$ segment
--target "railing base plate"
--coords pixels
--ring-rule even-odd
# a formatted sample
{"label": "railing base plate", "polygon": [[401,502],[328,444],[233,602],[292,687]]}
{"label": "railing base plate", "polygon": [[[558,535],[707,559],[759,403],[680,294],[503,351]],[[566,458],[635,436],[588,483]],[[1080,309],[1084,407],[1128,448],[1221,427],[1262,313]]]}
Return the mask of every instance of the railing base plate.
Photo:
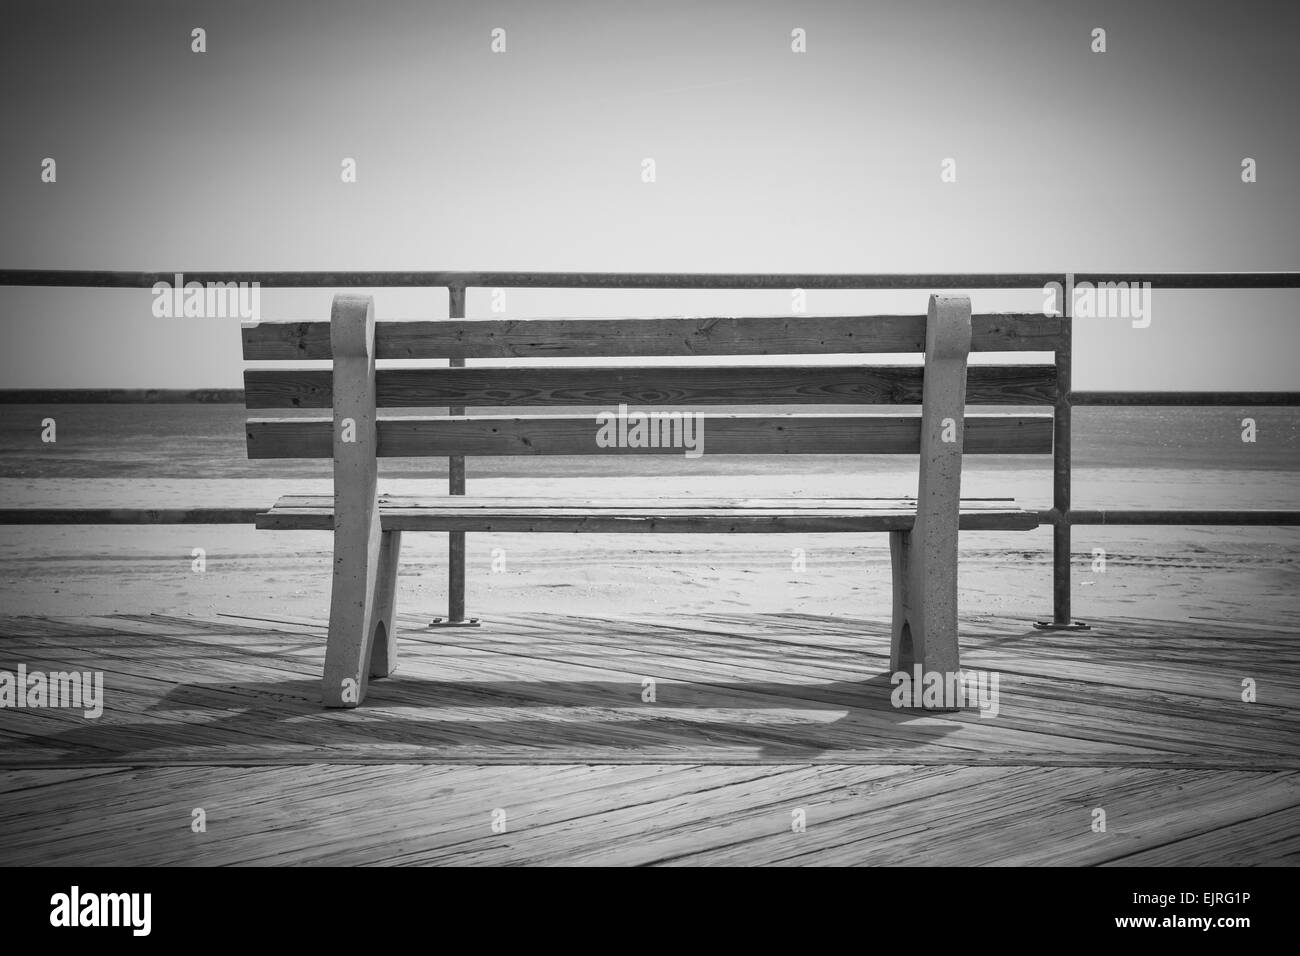
{"label": "railing base plate", "polygon": [[444,618],[436,618],[428,624],[428,628],[463,627],[480,627],[480,619],[476,618],[463,619],[454,621]]}
{"label": "railing base plate", "polygon": [[1060,623],[1053,621],[1038,621],[1033,624],[1034,628],[1039,630],[1060,631],[1083,631],[1090,630],[1091,626],[1081,621],[1076,621],[1065,623]]}

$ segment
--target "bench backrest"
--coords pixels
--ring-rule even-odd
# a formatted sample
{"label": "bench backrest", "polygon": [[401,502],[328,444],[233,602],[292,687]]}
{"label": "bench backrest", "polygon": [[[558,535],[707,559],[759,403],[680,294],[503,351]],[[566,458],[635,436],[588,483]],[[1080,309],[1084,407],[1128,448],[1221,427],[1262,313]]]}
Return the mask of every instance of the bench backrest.
{"label": "bench backrest", "polygon": [[[378,458],[537,455],[684,454],[680,443],[608,445],[595,416],[605,410],[723,405],[808,405],[810,413],[707,415],[703,423],[704,454],[923,454],[981,454],[1048,454],[1052,447],[1052,414],[966,415],[965,404],[1050,406],[1056,399],[1055,365],[967,365],[967,352],[1056,351],[1065,331],[1062,317],[1015,313],[972,315],[966,297],[932,297],[928,315],[811,316],[587,319],[460,319],[375,322],[370,298],[338,295],[329,322],[264,322],[243,327],[244,359],[278,364],[245,370],[246,406],[251,409],[335,409],[331,417],[249,418],[246,434],[250,459],[334,457],[343,418],[374,420],[382,409],[510,406],[514,414],[379,418],[370,448]],[[782,364],[739,364],[446,367],[448,359],[655,357],[738,357],[758,355],[788,357]],[[925,352],[925,366],[799,363],[799,355]],[[816,406],[922,405],[920,412],[884,415],[818,411]],[[430,367],[376,369],[375,362],[393,359],[430,361]],[[547,411],[562,406],[593,406],[593,415],[556,415]],[[333,370],[289,364],[333,359]]]}

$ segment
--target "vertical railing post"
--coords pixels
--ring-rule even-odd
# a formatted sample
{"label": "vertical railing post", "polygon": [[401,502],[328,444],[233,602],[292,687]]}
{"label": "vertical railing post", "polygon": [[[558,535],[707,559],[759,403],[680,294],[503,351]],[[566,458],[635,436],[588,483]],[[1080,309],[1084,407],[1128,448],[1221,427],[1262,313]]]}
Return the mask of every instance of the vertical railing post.
{"label": "vertical railing post", "polygon": [[1036,622],[1035,628],[1055,630],[1086,630],[1088,625],[1073,620],[1071,609],[1071,527],[1070,523],[1072,462],[1072,354],[1073,324],[1072,307],[1074,276],[1068,273],[1061,277],[1061,314],[1063,318],[1064,334],[1055,351],[1055,364],[1057,393],[1054,409],[1053,472],[1053,613],[1051,621]]}
{"label": "vertical railing post", "polygon": [[[435,619],[430,626],[477,626],[478,620],[465,618],[466,532],[454,531],[448,533],[448,614],[446,619]],[[448,459],[448,494],[453,495],[465,495],[465,461],[463,456],[453,456]],[[462,285],[448,287],[448,318],[465,319],[466,288]],[[462,358],[449,358],[449,366],[453,368],[464,367],[466,361]],[[450,416],[465,415],[465,407],[449,407],[448,412]]]}

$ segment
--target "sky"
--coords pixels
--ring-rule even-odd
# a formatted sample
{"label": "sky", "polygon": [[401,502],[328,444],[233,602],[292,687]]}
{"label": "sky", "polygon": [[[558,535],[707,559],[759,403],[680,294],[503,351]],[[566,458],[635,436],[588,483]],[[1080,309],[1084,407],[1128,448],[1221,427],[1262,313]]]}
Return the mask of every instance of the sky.
{"label": "sky", "polygon": [[[525,2],[231,2],[6,2],[0,9],[0,268],[190,271],[411,269],[747,272],[1287,271],[1300,269],[1300,131],[1292,116],[1300,82],[1293,41],[1300,11],[1293,2],[1043,2],[1039,0]],[[149,290],[0,289],[0,387],[239,387],[243,368],[235,319],[154,318]],[[1300,292],[1155,292],[1149,328],[1118,318],[1076,321],[1075,388],[1300,388]],[[785,293],[738,294],[511,292],[506,315],[649,315],[708,311],[786,313]],[[810,293],[809,312],[923,312],[927,293],[883,294]],[[428,318],[446,314],[442,290],[376,290],[379,318]],[[330,291],[263,290],[263,318],[327,318]],[[1042,309],[1042,294],[973,293],[975,310]],[[487,293],[470,293],[470,315],[487,316]],[[1257,182],[1242,183],[1243,158],[1256,160]],[[342,182],[342,159],[356,160],[357,182]],[[191,51],[193,28],[206,30],[206,53]],[[42,182],[43,159],[56,159],[56,182]],[[506,52],[492,53],[492,30],[505,30]],[[793,29],[806,31],[806,52],[791,51]],[[955,159],[956,182],[941,181],[943,160]],[[1106,52],[1092,51],[1096,27],[1106,30]],[[655,182],[642,181],[645,158],[655,160]]]}

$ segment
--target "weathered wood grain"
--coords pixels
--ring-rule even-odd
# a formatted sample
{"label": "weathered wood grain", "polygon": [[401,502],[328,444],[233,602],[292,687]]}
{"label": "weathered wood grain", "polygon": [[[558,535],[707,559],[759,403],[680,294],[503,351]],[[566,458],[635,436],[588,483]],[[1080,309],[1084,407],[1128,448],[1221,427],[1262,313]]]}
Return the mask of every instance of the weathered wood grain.
{"label": "weathered wood grain", "polygon": [[[63,712],[0,710],[0,863],[16,866],[309,864],[610,865],[1247,865],[1295,863],[1300,793],[1300,654],[1288,622],[1096,620],[1091,633],[1038,634],[1021,621],[981,614],[963,623],[964,665],[1001,673],[1001,713],[991,720],[964,710],[915,720],[889,705],[889,628],[878,620],[797,614],[715,614],[628,619],[522,614],[491,620],[480,630],[406,633],[402,671],[372,686],[365,711],[322,711],[316,699],[326,624],[156,615],[0,619],[1,661],[104,671],[108,709],[98,722]],[[1240,701],[1239,673],[1255,674],[1266,693],[1253,705]],[[208,815],[207,833],[192,833],[189,812],[200,805]],[[639,699],[646,675],[658,682],[654,705]],[[1091,830],[1094,807],[1107,810],[1107,832]],[[793,810],[805,811],[807,831],[791,832]],[[508,813],[505,833],[490,827],[497,807]]]}
{"label": "weathered wood grain", "polygon": [[[378,420],[379,457],[417,457],[555,455],[684,454],[683,447],[598,447],[596,416],[491,416],[386,418]],[[744,414],[703,414],[703,454],[727,454],[915,454],[920,451],[920,415]],[[1052,417],[1048,415],[969,415],[965,416],[966,454],[1045,454],[1052,450]],[[321,418],[253,419],[247,421],[247,445],[249,458],[329,458],[332,453],[330,420]]]}
{"label": "weathered wood grain", "polygon": [[[691,501],[687,507],[677,507],[678,499],[616,503],[593,506],[588,499],[536,499],[521,505],[513,499],[494,499],[495,504],[464,497],[394,502],[380,498],[380,522],[385,531],[421,531],[597,533],[830,533],[889,532],[910,529],[916,521],[916,500],[906,499],[821,504],[800,502],[798,507],[782,507],[775,501],[760,507]],[[334,506],[328,499],[317,497],[306,500],[292,496],[256,518],[257,528],[275,530],[333,530]],[[1039,524],[1038,513],[1014,507],[1014,503],[972,502],[969,509],[962,508],[959,519],[962,530],[1031,530]]]}
{"label": "weathered wood grain", "polygon": [[[791,366],[723,366],[565,367],[380,369],[377,374],[377,405],[382,408],[464,406],[558,406],[631,404],[681,406],[704,405],[921,404],[924,369],[920,366]],[[966,404],[1003,405],[1050,405],[1056,400],[1055,367],[1050,365],[978,365],[968,371]],[[331,408],[333,392],[332,373],[329,369],[258,369],[244,371],[246,404],[249,409]]]}
{"label": "weathered wood grain", "polygon": [[[439,495],[401,495],[379,493],[380,508],[403,509],[469,509],[512,510],[545,509],[557,506],[595,510],[638,508],[653,509],[666,507],[675,510],[706,509],[740,509],[751,510],[772,509],[780,511],[834,509],[895,509],[915,512],[917,499],[913,497],[877,497],[837,498],[794,496],[783,498],[684,496],[668,498],[641,497],[613,498],[577,496],[565,498],[530,496],[504,496],[476,495],[464,498]],[[333,508],[333,495],[283,495],[274,504],[274,510]],[[1017,510],[1014,498],[962,498],[962,510]]]}
{"label": "weathered wood grain", "polygon": [[[454,319],[423,321],[394,321],[377,323],[376,342],[378,359],[516,358],[630,356],[850,354],[923,352],[925,348],[925,315],[816,316],[785,315],[744,317]],[[327,321],[265,321],[242,326],[243,355],[247,361],[331,359]],[[1066,328],[1061,317],[1030,313],[995,313],[973,316],[973,351],[1056,351]]]}

